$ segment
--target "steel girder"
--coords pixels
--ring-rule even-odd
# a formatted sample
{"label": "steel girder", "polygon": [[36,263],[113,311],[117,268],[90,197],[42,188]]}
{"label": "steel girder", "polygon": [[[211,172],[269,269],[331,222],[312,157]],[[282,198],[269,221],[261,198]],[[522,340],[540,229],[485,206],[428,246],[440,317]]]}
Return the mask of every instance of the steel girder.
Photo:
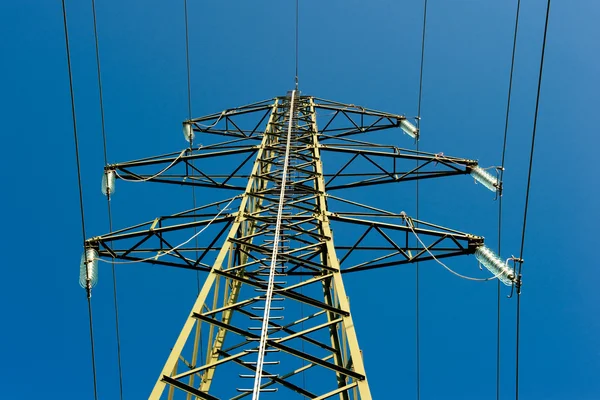
{"label": "steel girder", "polygon": [[[141,262],[208,272],[206,280],[149,398],[239,399],[248,397],[255,366],[259,322],[270,261],[282,173],[282,161],[285,150],[285,125],[294,111],[297,122],[292,133],[281,239],[284,244],[278,253],[275,316],[269,323],[268,353],[263,390],[277,390],[281,398],[341,399],[345,400],[372,399],[342,277],[344,273],[387,267],[472,253],[483,243],[483,238],[410,218],[329,194],[331,190],[402,181],[468,174],[477,161],[374,144],[352,138],[365,133],[398,127],[405,117],[307,96],[299,96],[297,107],[290,111],[289,97],[280,97],[185,122],[207,143],[190,145],[185,151],[106,166],[106,171],[116,171],[119,179],[237,190],[236,196],[87,240],[85,245],[97,250],[100,257],[121,262]],[[323,172],[322,153],[335,152],[346,157],[332,173]],[[345,235],[334,245],[331,223],[349,226],[356,235]],[[199,230],[209,229],[201,246],[190,240],[179,244],[181,236],[192,237]],[[329,211],[328,203],[333,201],[348,205],[353,211]],[[414,245],[414,233],[419,236],[425,245]],[[317,116],[324,119],[321,130],[317,126]],[[210,141],[212,136],[226,141]],[[422,163],[415,169],[415,160]]]}

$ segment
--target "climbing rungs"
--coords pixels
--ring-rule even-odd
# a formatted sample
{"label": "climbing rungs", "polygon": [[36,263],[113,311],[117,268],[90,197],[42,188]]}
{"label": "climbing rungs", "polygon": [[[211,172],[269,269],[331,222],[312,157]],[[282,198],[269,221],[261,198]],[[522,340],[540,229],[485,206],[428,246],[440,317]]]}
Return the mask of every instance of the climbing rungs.
{"label": "climbing rungs", "polygon": [[[280,361],[263,361],[263,364],[266,365],[275,365],[280,364]],[[256,365],[257,363],[257,361],[244,361],[243,363],[247,365]]]}
{"label": "climbing rungs", "polygon": [[[262,378],[266,378],[268,379],[272,378],[276,378],[280,377],[278,375],[268,374],[262,374]],[[239,374],[239,377],[242,378],[249,378],[254,379],[255,377],[255,375],[249,374]]]}
{"label": "climbing rungs", "polygon": [[[269,320],[273,320],[276,319],[280,320],[284,318],[283,316],[269,316]],[[253,320],[261,320],[264,318],[261,316],[253,316],[249,318]],[[270,309],[273,310],[273,308]]]}
{"label": "climbing rungs", "polygon": [[[278,352],[281,350],[277,349],[264,349],[265,353],[269,353]],[[258,352],[258,349],[246,349],[248,350],[243,350],[249,353],[253,353]]]}

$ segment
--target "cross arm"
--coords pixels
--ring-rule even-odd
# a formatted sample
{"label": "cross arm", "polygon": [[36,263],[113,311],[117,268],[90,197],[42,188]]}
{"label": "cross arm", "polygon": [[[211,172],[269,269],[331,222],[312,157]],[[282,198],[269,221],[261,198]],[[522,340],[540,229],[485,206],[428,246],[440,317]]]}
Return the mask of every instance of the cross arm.
{"label": "cross arm", "polygon": [[[210,265],[203,262],[206,256],[212,254],[220,249],[219,245],[223,236],[228,230],[236,217],[236,213],[227,213],[228,209],[221,209],[228,200],[213,203],[172,215],[159,217],[150,221],[87,239],[85,243],[86,248],[91,248],[97,251],[99,260],[121,264],[143,263],[205,271],[210,270]],[[195,239],[200,236],[212,238],[209,242],[203,239],[201,247]],[[211,235],[201,235],[204,230],[208,229],[212,224],[213,231]],[[213,206],[219,208],[219,212],[209,211]]]}
{"label": "cross arm", "polygon": [[[337,213],[329,212],[327,217],[336,225],[353,225],[356,235],[348,243],[342,243],[336,238],[336,247],[340,252],[340,265],[343,273],[347,273],[396,266],[435,259],[441,259],[463,255],[473,254],[477,248],[484,245],[484,238],[426,222],[413,219],[405,215],[396,215],[399,222],[385,222],[364,219]],[[424,243],[421,244],[415,240],[415,234]],[[344,232],[350,231],[344,226]]]}
{"label": "cross arm", "polygon": [[178,153],[174,153],[106,165],[104,174],[114,174],[116,179],[133,182],[150,182],[202,187],[236,190],[244,190],[248,175],[248,171],[258,151],[259,146],[254,144],[248,144],[246,139],[243,144],[235,140],[207,146],[201,146],[195,149],[187,148]]}
{"label": "cross arm", "polygon": [[434,153],[422,152],[390,146],[372,146],[363,142],[358,143],[333,145],[320,144],[320,149],[324,156],[328,153],[337,155],[338,165],[332,172],[325,175],[327,190],[334,190],[407,181],[428,179],[470,174],[477,180],[482,173],[491,182],[492,188],[499,190],[500,186],[497,179],[480,167],[477,160],[448,156],[441,153]]}

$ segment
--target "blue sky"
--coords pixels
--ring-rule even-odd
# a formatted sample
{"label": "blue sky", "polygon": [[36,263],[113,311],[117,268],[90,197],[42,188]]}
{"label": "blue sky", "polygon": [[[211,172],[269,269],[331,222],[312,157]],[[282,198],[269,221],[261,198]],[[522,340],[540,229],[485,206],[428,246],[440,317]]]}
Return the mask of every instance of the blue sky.
{"label": "blue sky", "polygon": [[[1,295],[4,322],[1,336],[3,398],[92,399],[86,296],[77,283],[82,244],[69,95],[60,2],[25,1],[0,3],[2,110],[5,153],[3,239],[5,244]],[[600,293],[597,288],[600,274],[594,253],[598,208],[598,177],[593,165],[599,142],[595,118],[600,95],[598,71],[600,3],[590,0],[552,3],[527,230],[522,303],[521,399],[600,399]],[[516,1],[429,1],[420,149],[479,160],[484,167],[500,163]],[[110,163],[183,149],[181,123],[187,116],[183,2],[124,0],[97,3]],[[306,94],[412,116],[417,113],[422,1],[302,1],[300,23],[300,89]],[[189,2],[193,116],[199,116],[283,94],[294,85],[293,1]],[[431,262],[421,266],[421,399],[495,399],[496,284],[461,281]],[[412,266],[345,277],[373,395],[377,399],[415,398],[415,274]],[[185,270],[118,268],[125,395],[129,399],[146,397],[195,298],[196,277]],[[505,174],[503,257],[518,254],[546,0],[523,1],[517,52]],[[99,189],[103,162],[90,2],[67,1],[80,146],[87,237],[107,232],[106,202]],[[422,183],[420,218],[485,237],[490,247],[497,248],[497,205],[491,194],[468,179]],[[116,399],[118,394],[111,277],[105,267],[93,296],[100,399]],[[151,193],[144,185],[129,187],[121,181],[113,205],[116,228],[190,207],[189,193],[161,191],[152,201],[143,198]],[[501,399],[514,398],[514,302],[502,292]],[[414,212],[414,185],[387,187],[384,195],[361,199],[392,210]],[[463,272],[479,273],[475,258],[453,259],[451,264]],[[406,136],[395,135],[388,142],[403,147],[415,146]],[[219,195],[202,192],[199,197],[207,201]]]}

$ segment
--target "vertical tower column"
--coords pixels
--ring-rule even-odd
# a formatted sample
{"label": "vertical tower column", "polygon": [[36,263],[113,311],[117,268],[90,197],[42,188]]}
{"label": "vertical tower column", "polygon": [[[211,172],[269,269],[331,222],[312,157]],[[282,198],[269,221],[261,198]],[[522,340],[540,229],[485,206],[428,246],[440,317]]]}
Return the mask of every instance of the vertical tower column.
{"label": "vertical tower column", "polygon": [[[291,95],[276,99],[250,177],[231,228],[151,394],[150,399],[187,397],[208,399],[225,398],[243,398],[251,394],[252,380],[258,383],[260,392],[280,392],[275,397],[290,399],[314,398],[371,399],[370,393],[343,283],[327,214],[326,196],[313,98]],[[198,348],[206,346],[206,359],[199,360]]]}

